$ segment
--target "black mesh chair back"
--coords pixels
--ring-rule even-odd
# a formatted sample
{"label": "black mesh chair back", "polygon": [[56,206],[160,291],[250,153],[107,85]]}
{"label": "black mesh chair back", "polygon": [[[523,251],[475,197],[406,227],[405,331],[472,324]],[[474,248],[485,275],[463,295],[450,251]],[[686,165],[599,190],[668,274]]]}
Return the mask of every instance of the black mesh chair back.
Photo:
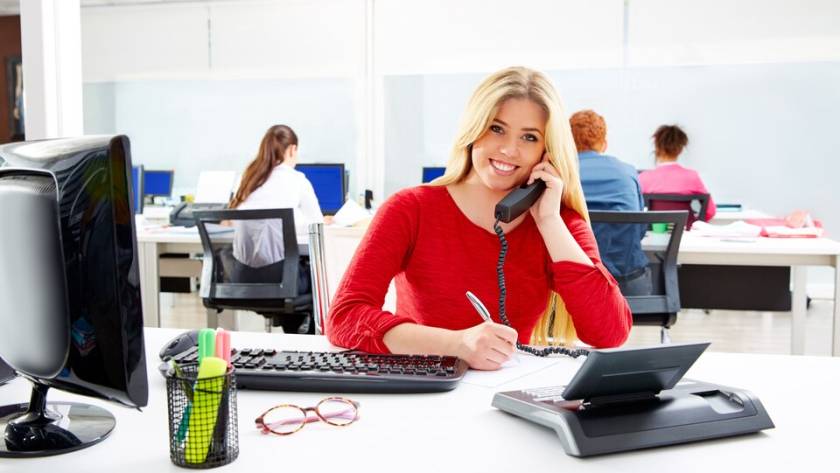
{"label": "black mesh chair back", "polygon": [[[619,225],[650,225],[654,223],[666,223],[668,228],[666,233],[648,233],[645,243],[651,280],[651,295],[625,295],[632,313],[634,325],[654,325],[662,327],[661,338],[663,343],[670,342],[667,329],[675,323],[680,307],[679,287],[677,267],[677,261],[680,243],[688,215],[687,211],[662,211],[640,212],[608,211],[589,211],[591,224],[600,223]],[[603,253],[611,249],[599,247],[599,252]]]}
{"label": "black mesh chair back", "polygon": [[709,194],[685,194],[663,193],[643,193],[645,207],[650,211],[661,211],[684,210],[689,212],[686,227],[689,231],[696,220],[707,221],[707,211],[709,198]]}
{"label": "black mesh chair back", "polygon": [[[203,247],[203,264],[200,293],[205,307],[219,312],[223,310],[243,310],[256,312],[266,317],[266,329],[270,331],[271,326],[283,326],[286,332],[294,326],[294,333],[305,318],[311,319],[312,301],[308,268],[304,268],[306,261],[301,257],[296,236],[292,209],[261,209],[257,210],[229,210],[195,211],[194,216]],[[212,325],[211,316],[208,311],[208,325]]]}

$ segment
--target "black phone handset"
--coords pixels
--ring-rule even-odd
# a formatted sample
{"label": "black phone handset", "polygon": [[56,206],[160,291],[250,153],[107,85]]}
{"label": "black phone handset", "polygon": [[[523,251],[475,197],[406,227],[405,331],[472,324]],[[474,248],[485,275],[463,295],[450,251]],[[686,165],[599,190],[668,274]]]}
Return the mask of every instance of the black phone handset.
{"label": "black phone handset", "polygon": [[[505,302],[506,298],[506,290],[504,272],[504,264],[508,246],[504,233],[499,222],[509,223],[526,211],[535,203],[546,189],[546,183],[542,180],[538,179],[529,185],[523,184],[512,191],[497,204],[494,211],[496,220],[494,230],[500,241],[501,248],[497,265],[497,272],[499,292],[499,314],[502,322],[507,326],[511,326],[506,314]],[[576,358],[582,355],[587,355],[589,351],[581,348],[573,349],[558,346],[538,348],[516,342],[516,348],[533,355],[544,357],[553,354],[561,354]]]}
{"label": "black phone handset", "polygon": [[534,204],[544,191],[546,187],[544,180],[537,179],[532,184],[528,185],[524,184],[516,188],[503,198],[495,207],[495,216],[497,220],[505,223],[509,223],[526,211]]}

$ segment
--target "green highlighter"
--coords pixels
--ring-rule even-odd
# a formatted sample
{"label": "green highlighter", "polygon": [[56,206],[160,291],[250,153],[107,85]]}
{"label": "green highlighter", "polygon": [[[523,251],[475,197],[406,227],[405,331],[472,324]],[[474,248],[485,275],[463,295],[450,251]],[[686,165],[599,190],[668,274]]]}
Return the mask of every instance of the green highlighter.
{"label": "green highlighter", "polygon": [[[202,362],[205,358],[214,356],[215,352],[215,338],[216,340],[215,330],[207,328],[199,330],[198,341],[198,362],[200,367]],[[179,442],[183,442],[186,437],[188,425],[191,425],[190,420],[192,408],[192,402],[186,408],[178,429],[176,438]]]}
{"label": "green highlighter", "polygon": [[226,370],[228,366],[225,360],[211,356],[207,356],[200,362],[198,377],[193,395],[192,412],[189,419],[189,426],[185,451],[185,456],[187,463],[198,464],[206,461],[218,416],[218,409],[223,394]]}
{"label": "green highlighter", "polygon": [[198,340],[198,362],[200,366],[202,362],[206,357],[211,357],[215,356],[215,345],[216,333],[214,329],[205,328],[199,331]]}

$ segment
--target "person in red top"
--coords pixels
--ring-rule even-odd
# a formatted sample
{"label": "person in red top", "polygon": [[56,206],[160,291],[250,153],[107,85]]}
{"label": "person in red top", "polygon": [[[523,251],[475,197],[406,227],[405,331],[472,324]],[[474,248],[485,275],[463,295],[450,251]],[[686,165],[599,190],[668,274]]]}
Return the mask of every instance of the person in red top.
{"label": "person in red top", "polygon": [[[684,131],[675,125],[662,125],[657,129],[652,137],[654,141],[657,167],[652,170],[644,171],[638,176],[643,194],[657,193],[662,194],[709,194],[709,198],[706,213],[706,221],[711,220],[716,213],[716,206],[712,198],[697,171],[686,168],[676,162],[688,142],[688,138]],[[674,206],[660,205],[656,210],[681,209],[679,205]]]}
{"label": "person in red top", "polygon": [[[590,225],[577,168],[577,156],[569,123],[557,94],[545,74],[517,66],[487,76],[470,98],[445,174],[428,185],[401,190],[389,198],[376,213],[336,292],[327,321],[326,333],[331,344],[370,352],[460,356],[474,369],[497,369],[515,352],[515,343],[570,344],[577,338],[595,347],[615,347],[625,342],[632,324],[630,309],[616,282],[602,264]],[[496,266],[501,245],[494,231],[494,206],[513,188],[540,178],[548,187],[530,210],[502,227],[509,245],[505,267],[508,318],[513,328],[498,323]],[[464,295],[469,290],[487,304],[494,322],[483,322]],[[396,313],[381,310],[390,281],[394,279],[397,292]]]}

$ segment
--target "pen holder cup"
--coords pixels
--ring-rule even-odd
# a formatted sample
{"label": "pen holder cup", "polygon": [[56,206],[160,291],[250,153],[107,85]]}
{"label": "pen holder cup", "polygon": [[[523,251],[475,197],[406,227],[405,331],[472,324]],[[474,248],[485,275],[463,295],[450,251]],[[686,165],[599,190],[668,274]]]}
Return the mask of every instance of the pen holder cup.
{"label": "pen holder cup", "polygon": [[655,233],[666,233],[668,230],[668,224],[666,223],[655,223],[651,224],[651,231]]}
{"label": "pen holder cup", "polygon": [[175,465],[188,468],[212,468],[228,464],[235,460],[239,455],[236,389],[235,376],[231,367],[224,376],[198,379],[198,365],[194,364],[179,365],[179,369],[170,371],[166,377],[167,391],[170,457]]}

